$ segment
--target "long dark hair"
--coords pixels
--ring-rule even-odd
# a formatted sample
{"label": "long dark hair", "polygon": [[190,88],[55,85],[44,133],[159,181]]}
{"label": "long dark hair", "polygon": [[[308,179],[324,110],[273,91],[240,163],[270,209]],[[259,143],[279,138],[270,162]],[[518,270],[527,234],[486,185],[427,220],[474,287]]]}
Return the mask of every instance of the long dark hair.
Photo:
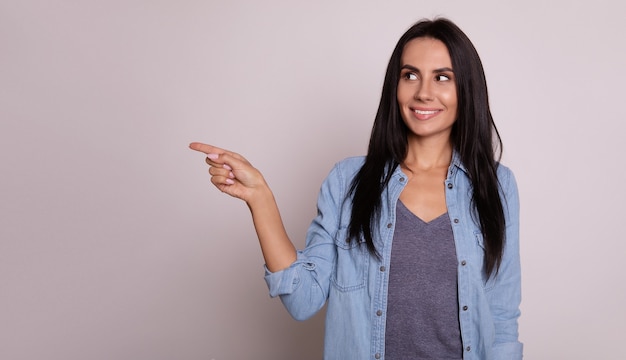
{"label": "long dark hair", "polygon": [[405,46],[410,40],[421,37],[427,37],[439,40],[445,44],[450,56],[456,80],[458,115],[451,132],[451,143],[466,168],[472,187],[472,209],[479,220],[485,247],[485,269],[488,276],[497,272],[502,259],[505,237],[505,220],[503,206],[500,198],[497,168],[501,155],[502,143],[490,112],[486,81],[481,61],[471,41],[453,22],[443,18],[432,20],[423,20],[416,23],[402,35],[391,55],[383,85],[382,94],[371,134],[366,161],[353,180],[349,194],[354,195],[349,232],[349,239],[364,239],[370,252],[379,256],[373,240],[374,224],[378,223],[381,210],[381,196],[394,171],[405,159],[408,149],[407,134],[409,130],[402,119],[397,99],[397,89],[401,68],[401,58]]}

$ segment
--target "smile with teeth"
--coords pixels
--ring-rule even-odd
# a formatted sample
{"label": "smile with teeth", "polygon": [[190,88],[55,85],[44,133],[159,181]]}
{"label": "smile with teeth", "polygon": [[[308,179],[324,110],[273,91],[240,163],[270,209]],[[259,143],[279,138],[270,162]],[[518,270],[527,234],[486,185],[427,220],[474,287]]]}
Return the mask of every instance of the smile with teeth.
{"label": "smile with teeth", "polygon": [[414,115],[413,115],[417,120],[422,121],[426,121],[436,117],[444,110],[440,109],[428,109],[420,108],[422,109],[414,108],[410,108]]}
{"label": "smile with teeth", "polygon": [[422,110],[414,109],[413,111],[418,114],[421,115],[430,115],[434,114],[439,111],[437,110]]}

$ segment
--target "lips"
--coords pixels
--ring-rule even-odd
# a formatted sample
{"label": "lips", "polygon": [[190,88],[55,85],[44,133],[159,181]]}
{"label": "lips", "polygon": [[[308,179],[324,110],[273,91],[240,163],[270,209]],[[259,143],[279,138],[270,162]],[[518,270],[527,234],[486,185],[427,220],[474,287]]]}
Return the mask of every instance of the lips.
{"label": "lips", "polygon": [[417,119],[422,120],[427,120],[434,117],[438,115],[442,110],[434,109],[415,109],[413,108],[411,109]]}

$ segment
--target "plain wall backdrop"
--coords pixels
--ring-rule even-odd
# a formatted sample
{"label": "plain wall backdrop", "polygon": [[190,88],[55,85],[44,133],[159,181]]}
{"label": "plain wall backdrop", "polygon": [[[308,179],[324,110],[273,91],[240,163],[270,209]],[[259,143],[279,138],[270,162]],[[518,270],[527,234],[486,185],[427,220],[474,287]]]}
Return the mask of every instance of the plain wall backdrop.
{"label": "plain wall backdrop", "polygon": [[148,360],[319,359],[322,352],[323,312],[305,323],[292,320],[277,299],[270,299],[263,278],[263,262],[246,205],[221,193],[211,186],[203,156],[186,148],[190,141],[207,142],[242,153],[264,173],[275,193],[289,234],[299,248],[304,245],[304,233],[314,214],[318,187],[335,162],[347,156],[364,154],[378,102],[386,64],[397,39],[412,23],[424,17],[445,16],[456,22],[474,42],[485,66],[494,116],[504,141],[504,162],[516,172],[522,203],[523,300],[520,333],[527,359],[623,359],[623,337],[626,332],[625,234],[624,107],[626,14],[618,1],[571,2],[567,1],[344,1],[54,0],[0,0],[0,358],[8,360],[144,359]]}

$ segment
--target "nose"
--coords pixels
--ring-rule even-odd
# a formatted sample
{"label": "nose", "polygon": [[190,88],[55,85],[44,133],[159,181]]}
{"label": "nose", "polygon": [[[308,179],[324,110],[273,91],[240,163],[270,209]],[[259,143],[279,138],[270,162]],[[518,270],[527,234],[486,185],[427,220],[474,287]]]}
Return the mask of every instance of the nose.
{"label": "nose", "polygon": [[432,93],[431,84],[427,81],[420,81],[415,90],[414,97],[415,100],[424,101],[431,101],[432,99]]}

